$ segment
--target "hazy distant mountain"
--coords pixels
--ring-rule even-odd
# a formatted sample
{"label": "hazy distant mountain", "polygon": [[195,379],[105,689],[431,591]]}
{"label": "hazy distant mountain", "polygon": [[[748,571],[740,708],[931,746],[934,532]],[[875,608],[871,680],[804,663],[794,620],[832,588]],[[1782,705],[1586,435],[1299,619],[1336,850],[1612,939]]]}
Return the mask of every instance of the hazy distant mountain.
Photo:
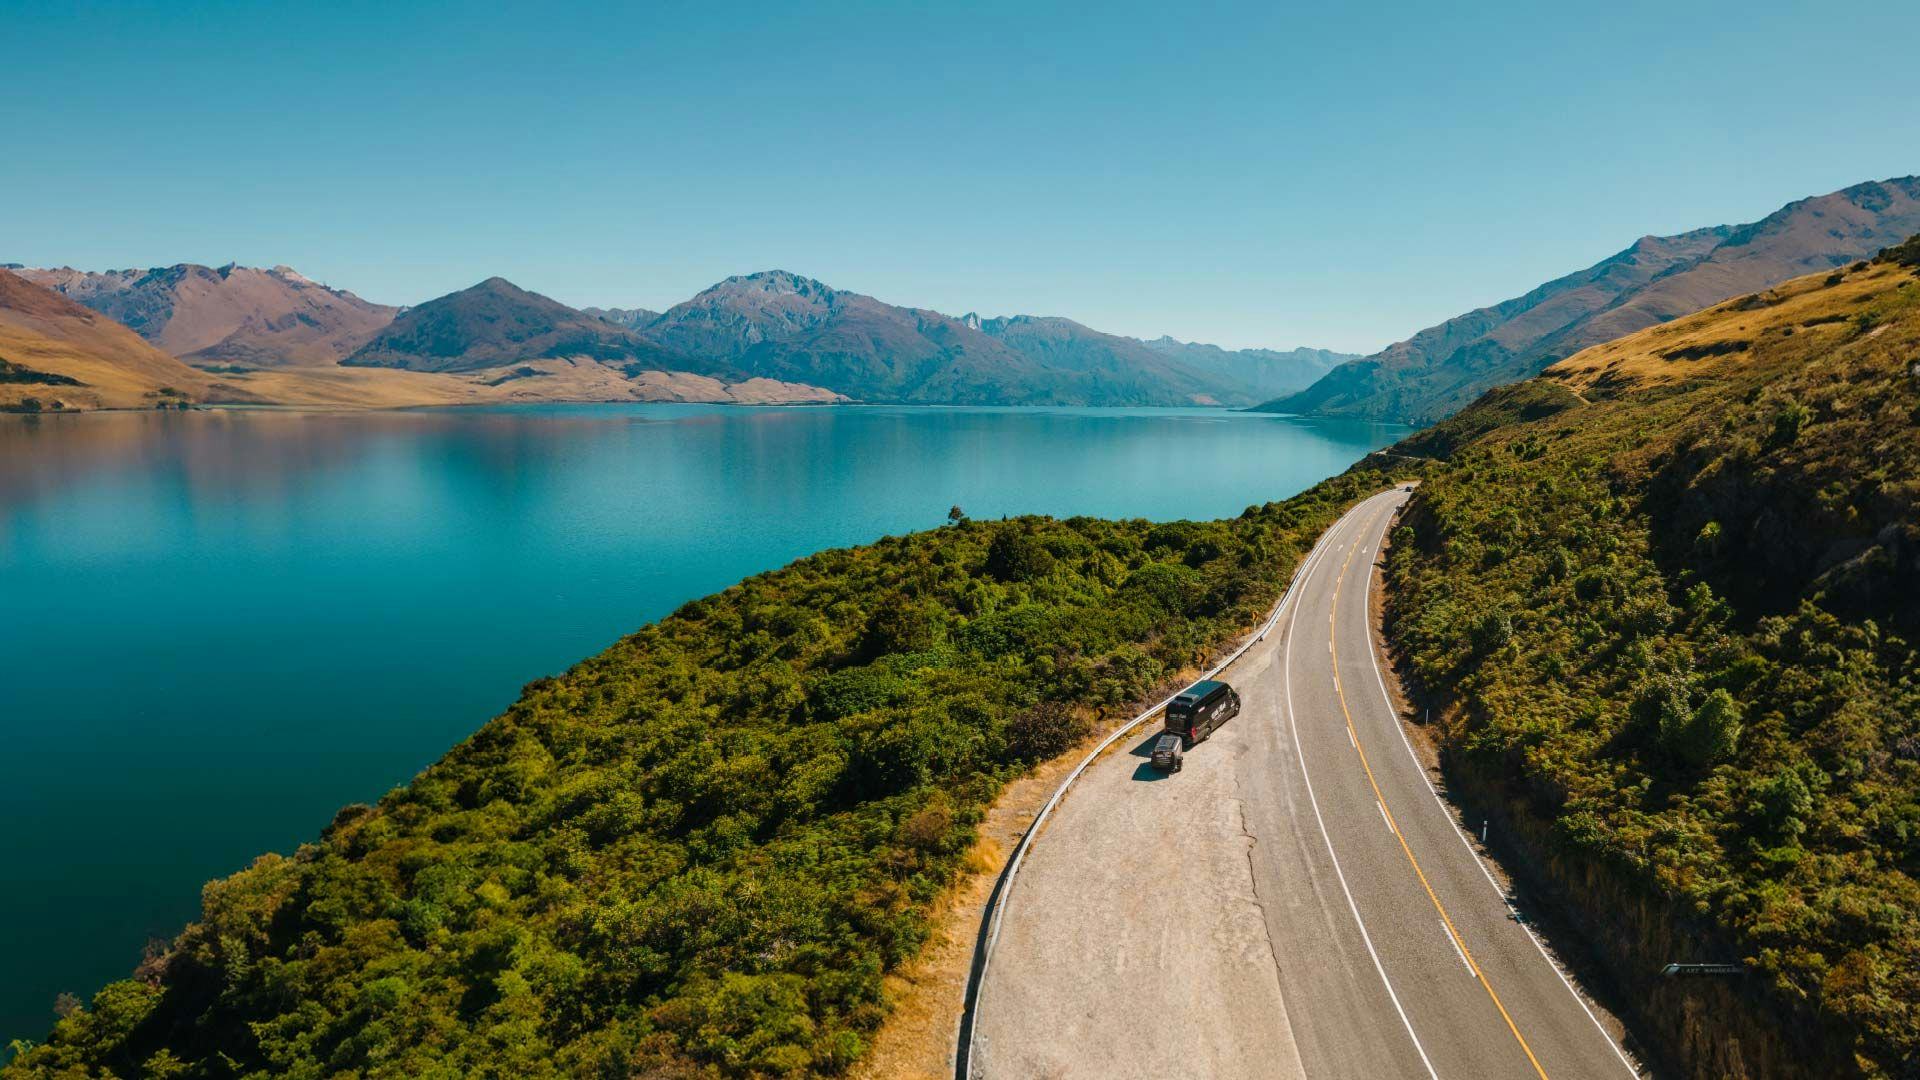
{"label": "hazy distant mountain", "polygon": [[1857,185],[1832,194],[1796,201],[1752,225],[1711,227],[1668,237],[1645,237],[1622,252],[1587,269],[1540,286],[1526,295],[1449,320],[1369,357],[1340,366],[1305,391],[1264,404],[1262,410],[1379,418],[1426,424],[1451,414],[1493,386],[1526,378],[1584,348],[1810,272],[1845,265],[1920,232],[1920,176]]}
{"label": "hazy distant mountain", "polygon": [[367,302],[352,293],[323,286],[282,265],[266,270],[230,265],[217,268],[181,263],[172,267],[92,273],[68,268],[19,270],[21,277],[61,293],[124,324],[160,349],[193,363],[205,365],[238,364],[255,367],[334,364],[365,342],[401,309]]}
{"label": "hazy distant mountain", "polygon": [[1181,342],[1167,335],[1144,343],[1147,347],[1179,361],[1194,369],[1244,385],[1252,399],[1263,401],[1307,387],[1338,365],[1359,358],[1359,354],[1305,347],[1283,350],[1257,348],[1228,350],[1216,345]]}
{"label": "hazy distant mountain", "polygon": [[1107,334],[1062,317],[1015,316],[985,319],[970,313],[961,322],[1049,367],[1100,378],[1108,384],[1165,387],[1182,396],[1187,402],[1211,404],[1246,404],[1260,399],[1250,386],[1238,380],[1200,371],[1134,338]]}
{"label": "hazy distant mountain", "polygon": [[496,368],[538,359],[583,358],[635,372],[643,370],[676,371],[725,376],[734,371],[729,365],[681,355],[635,333],[495,277],[470,288],[431,300],[403,313],[343,362],[350,366],[392,367],[417,371],[454,372]]}
{"label": "hazy distant mountain", "polygon": [[1082,400],[1083,387],[1065,386],[1038,365],[954,319],[935,312],[895,307],[860,294],[836,290],[814,280],[778,270],[728,278],[664,313],[646,333],[681,353],[732,362],[753,374],[823,386],[865,401],[940,403],[1058,403]]}
{"label": "hazy distant mountain", "polygon": [[629,309],[588,307],[581,309],[584,313],[629,329],[641,330],[659,318],[660,312],[639,308]]}
{"label": "hazy distant mountain", "polygon": [[211,385],[209,376],[164,353],[116,321],[6,270],[0,270],[0,408],[48,411],[66,408],[149,408],[201,400]]}
{"label": "hazy distant mountain", "polygon": [[1132,339],[1103,334],[1065,319],[1022,317],[1003,319],[955,318],[930,310],[898,307],[782,270],[730,278],[671,309],[646,327],[646,335],[683,354],[733,363],[752,374],[826,387],[863,401],[952,404],[1094,405],[1181,405],[1218,403],[1235,397],[1233,384],[1209,377]]}

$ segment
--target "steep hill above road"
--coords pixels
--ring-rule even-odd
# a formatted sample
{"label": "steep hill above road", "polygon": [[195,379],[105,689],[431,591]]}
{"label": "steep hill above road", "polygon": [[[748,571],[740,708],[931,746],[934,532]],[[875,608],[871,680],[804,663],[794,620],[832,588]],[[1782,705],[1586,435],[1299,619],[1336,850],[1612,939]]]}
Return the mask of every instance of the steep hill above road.
{"label": "steep hill above road", "polygon": [[[1912,1076],[1920,1044],[1920,654],[1920,259],[1912,242],[1878,261],[1796,279],[1576,354],[1531,381],[1504,388],[1396,449],[1443,457],[1422,486],[1390,559],[1391,631],[1435,716],[1457,788],[1513,810],[1511,830],[1585,925],[1650,1030],[1697,1076]],[[1744,959],[1756,976],[1740,984],[1658,978],[1666,961]]]}
{"label": "steep hill above road", "polygon": [[1491,387],[1529,377],[1580,350],[1806,273],[1846,265],[1920,231],[1920,176],[1857,185],[1831,194],[1799,200],[1750,225],[1712,227],[1668,237],[1646,237],[1596,265],[1542,285],[1522,296],[1451,319],[1369,357],[1343,364],[1306,390],[1262,405],[1263,410],[1329,416],[1358,416],[1427,425],[1459,410]]}

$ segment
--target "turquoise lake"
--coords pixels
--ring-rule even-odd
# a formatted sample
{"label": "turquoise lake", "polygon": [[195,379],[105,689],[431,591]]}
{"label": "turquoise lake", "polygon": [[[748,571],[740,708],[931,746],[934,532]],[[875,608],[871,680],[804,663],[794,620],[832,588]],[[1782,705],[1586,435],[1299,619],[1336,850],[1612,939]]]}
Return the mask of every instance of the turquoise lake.
{"label": "turquoise lake", "polygon": [[148,937],[169,936],[197,913],[200,884],[315,836],[342,803],[377,799],[512,702],[524,682],[562,669],[684,602],[814,551],[940,525],[954,503],[976,518],[1031,513],[1172,519],[1221,517],[1298,492],[1406,433],[1391,425],[1192,410],[817,408],[612,405],[355,413],[247,411],[0,418],[0,807],[0,1039],[45,1037],[58,991],[87,995],[133,968]]}

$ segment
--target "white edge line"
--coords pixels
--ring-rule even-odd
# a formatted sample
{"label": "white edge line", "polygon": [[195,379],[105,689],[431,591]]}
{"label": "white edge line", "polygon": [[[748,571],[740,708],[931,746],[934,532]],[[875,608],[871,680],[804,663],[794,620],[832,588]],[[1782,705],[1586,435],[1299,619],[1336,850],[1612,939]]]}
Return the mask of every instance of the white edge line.
{"label": "white edge line", "polygon": [[[1306,791],[1339,883],[1376,970],[1431,1079],[1438,1080],[1438,1076],[1398,998],[1359,912],[1335,852],[1312,786],[1300,737],[1291,692],[1291,647],[1298,608],[1296,604],[1294,618],[1290,620],[1282,672],[1288,718]],[[1330,537],[1334,529],[1327,531]]]}
{"label": "white edge line", "polygon": [[1449,826],[1508,911],[1511,918],[1523,931],[1628,1072],[1637,1078],[1642,1075],[1591,1009],[1584,998],[1514,907],[1505,890],[1500,887],[1432,784],[1426,769],[1415,752],[1401,719],[1386,689],[1377,654],[1371,605],[1372,561],[1378,560],[1378,540],[1368,570],[1369,587],[1365,591],[1366,634],[1369,657],[1383,701],[1417,774],[1421,777]]}
{"label": "white edge line", "polygon": [[[1126,736],[1146,720],[1162,711],[1182,691],[1177,691],[1160,702],[1138,714],[1092,749],[1064,779],[1024,833],[1007,866],[998,902],[994,906],[975,990],[972,1018],[967,1034],[968,1073],[974,1073],[978,1066],[976,1057],[978,1022],[984,998],[991,959],[1000,933],[1003,917],[1011,899],[1018,872],[1033,841],[1039,834],[1042,826],[1080,775],[1113,744]],[[1376,494],[1355,505],[1328,527],[1297,569],[1270,616],[1259,630],[1201,678],[1211,678],[1239,659],[1256,643],[1264,640],[1275,625],[1310,568],[1324,553],[1334,535],[1356,514],[1380,495]],[[1429,1074],[1437,1078],[1429,1062]],[[1369,939],[1368,946],[1370,953],[1373,947]],[[1288,655],[1292,638],[1288,639]],[[1351,907],[1352,900],[1350,892],[1348,898]],[[1353,913],[1358,920],[1357,907]],[[1379,967],[1377,954],[1374,963]],[[1397,996],[1394,1005],[1399,1009]],[[1380,972],[1384,981],[1384,969]]]}
{"label": "white edge line", "polygon": [[1445,919],[1438,920],[1446,936],[1470,977],[1475,976],[1472,967],[1468,962],[1464,952],[1461,947],[1457,937],[1447,925]]}

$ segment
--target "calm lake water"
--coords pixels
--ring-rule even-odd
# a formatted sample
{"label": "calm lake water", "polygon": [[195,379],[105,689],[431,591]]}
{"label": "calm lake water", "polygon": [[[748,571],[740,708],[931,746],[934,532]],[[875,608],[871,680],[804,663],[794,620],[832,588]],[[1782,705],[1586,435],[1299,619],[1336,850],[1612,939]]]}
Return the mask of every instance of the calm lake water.
{"label": "calm lake water", "polygon": [[956,502],[976,517],[1028,514],[1214,518],[1293,494],[1404,434],[1393,426],[1204,411],[848,408],[763,409],[658,404],[349,414],[250,411],[0,419],[0,908],[0,1039],[45,1036],[56,992],[87,994],[130,970],[148,936],[169,935],[196,914],[201,883],[314,836],[342,803],[377,799],[510,703],[526,680],[557,671],[688,600],[816,550],[939,525]]}

